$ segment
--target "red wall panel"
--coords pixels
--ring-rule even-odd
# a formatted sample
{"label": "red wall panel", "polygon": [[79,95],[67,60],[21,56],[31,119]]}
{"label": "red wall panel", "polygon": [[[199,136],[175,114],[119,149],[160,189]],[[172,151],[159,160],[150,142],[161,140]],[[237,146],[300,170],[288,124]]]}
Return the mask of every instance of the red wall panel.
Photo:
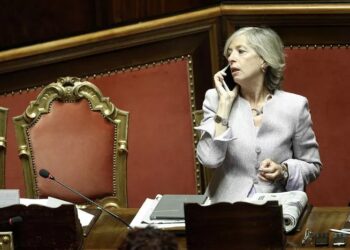
{"label": "red wall panel", "polygon": [[193,136],[189,86],[189,80],[187,60],[181,60],[157,65],[146,68],[130,70],[88,80],[97,85],[105,96],[109,96],[117,107],[130,112],[128,135],[128,188],[129,206],[133,207],[141,205],[145,198],[149,197],[153,198],[158,193],[196,193],[193,141]]}
{"label": "red wall panel", "polygon": [[[130,112],[128,135],[128,157],[127,161],[128,195],[129,207],[140,207],[146,197],[154,198],[157,193],[196,193],[195,170],[195,160],[193,142],[193,134],[190,95],[188,62],[186,58],[179,60],[172,60],[165,63],[153,64],[147,67],[136,68],[88,79],[99,87],[104,96],[109,97],[114,104],[119,108]],[[20,160],[18,159],[12,118],[24,112],[30,100],[34,100],[39,92],[38,90],[0,97],[0,106],[9,107],[8,131],[7,129],[6,184],[6,188],[19,188],[24,197],[24,183]]]}
{"label": "red wall panel", "polygon": [[350,75],[349,63],[350,59],[350,50],[344,47],[338,48],[339,47],[332,48],[327,47],[323,48],[295,48],[286,50],[287,58],[287,64],[284,87],[285,90],[303,95],[308,98],[313,122],[313,127],[315,131],[320,148],[321,159],[324,166],[320,176],[317,180],[308,187],[307,191],[312,204],[322,206],[347,206],[350,201],[350,184],[349,179],[350,173],[347,165],[350,161],[350,155],[348,151],[350,147],[349,133],[350,115],[349,83]]}

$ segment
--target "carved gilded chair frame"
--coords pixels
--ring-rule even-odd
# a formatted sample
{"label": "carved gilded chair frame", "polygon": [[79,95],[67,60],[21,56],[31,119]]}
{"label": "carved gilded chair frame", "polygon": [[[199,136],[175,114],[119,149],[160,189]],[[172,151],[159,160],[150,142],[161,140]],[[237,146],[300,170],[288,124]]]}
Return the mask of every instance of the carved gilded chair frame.
{"label": "carved gilded chair frame", "polygon": [[5,232],[0,232],[0,242],[1,250],[12,250],[14,249],[13,236],[13,232],[11,231],[3,231]]}
{"label": "carved gilded chair frame", "polygon": [[[198,173],[197,178],[200,182],[201,184],[200,188],[200,193],[204,193],[206,188],[208,185],[214,173],[215,169],[203,167],[196,156],[196,168]],[[194,125],[198,127],[203,119],[203,114],[204,116],[203,110],[195,110],[193,113],[194,121]],[[195,132],[195,147],[196,147],[200,139],[201,135],[201,131],[197,130]]]}
{"label": "carved gilded chair frame", "polygon": [[5,163],[6,145],[6,137],[7,119],[8,109],[3,107],[0,107],[0,189],[4,189],[5,187]]}
{"label": "carved gilded chair frame", "polygon": [[128,119],[129,113],[115,107],[109,100],[109,98],[103,96],[99,89],[92,83],[73,77],[66,77],[57,79],[57,82],[47,85],[38,96],[36,100],[31,101],[29,105],[23,114],[13,118],[18,145],[19,156],[22,162],[26,188],[26,196],[29,198],[39,198],[39,193],[38,186],[36,182],[36,171],[31,150],[28,129],[37,122],[42,114],[49,113],[51,104],[55,99],[63,102],[76,102],[83,98],[89,102],[91,110],[99,112],[110,122],[115,125],[114,139],[113,172],[113,197],[117,198],[118,205],[122,207],[127,207],[127,191],[126,172],[127,150],[127,141]]}

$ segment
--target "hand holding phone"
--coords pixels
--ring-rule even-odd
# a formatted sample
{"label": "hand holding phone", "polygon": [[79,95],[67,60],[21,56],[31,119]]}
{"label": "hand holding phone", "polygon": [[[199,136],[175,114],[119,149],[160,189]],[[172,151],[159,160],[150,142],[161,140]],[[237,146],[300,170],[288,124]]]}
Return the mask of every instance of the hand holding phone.
{"label": "hand holding phone", "polygon": [[234,81],[233,77],[231,72],[230,65],[227,65],[226,67],[217,72],[214,76],[214,80],[216,85],[218,86],[222,86],[225,90],[226,91],[231,91],[235,88],[236,84]]}

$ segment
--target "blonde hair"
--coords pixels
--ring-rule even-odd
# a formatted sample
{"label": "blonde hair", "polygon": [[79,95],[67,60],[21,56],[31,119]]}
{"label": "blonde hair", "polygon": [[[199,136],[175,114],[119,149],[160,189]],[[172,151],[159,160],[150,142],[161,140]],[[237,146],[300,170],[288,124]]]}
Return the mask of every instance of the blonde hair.
{"label": "blonde hair", "polygon": [[264,60],[267,65],[265,76],[265,81],[264,83],[268,90],[272,92],[277,89],[280,89],[284,76],[285,62],[284,47],[282,41],[276,32],[269,28],[253,27],[244,27],[234,32],[227,40],[225,44],[224,51],[224,55],[227,59],[229,56],[229,47],[232,42],[235,38],[239,36],[244,35],[250,47],[252,47],[257,54]]}

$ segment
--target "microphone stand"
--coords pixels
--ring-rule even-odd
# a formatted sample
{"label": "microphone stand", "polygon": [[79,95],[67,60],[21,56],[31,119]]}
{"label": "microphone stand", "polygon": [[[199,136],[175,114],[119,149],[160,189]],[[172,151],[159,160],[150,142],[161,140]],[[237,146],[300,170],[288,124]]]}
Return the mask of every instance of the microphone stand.
{"label": "microphone stand", "polygon": [[132,228],[129,223],[128,223],[119,216],[111,212],[104,208],[100,205],[95,202],[82,194],[79,192],[64,184],[57,180],[51,175],[49,175],[49,179],[50,179],[56,182],[62,186],[66,188],[72,192],[76,194],[84,199],[88,201],[97,207],[111,216],[121,222],[130,229],[132,229]]}

